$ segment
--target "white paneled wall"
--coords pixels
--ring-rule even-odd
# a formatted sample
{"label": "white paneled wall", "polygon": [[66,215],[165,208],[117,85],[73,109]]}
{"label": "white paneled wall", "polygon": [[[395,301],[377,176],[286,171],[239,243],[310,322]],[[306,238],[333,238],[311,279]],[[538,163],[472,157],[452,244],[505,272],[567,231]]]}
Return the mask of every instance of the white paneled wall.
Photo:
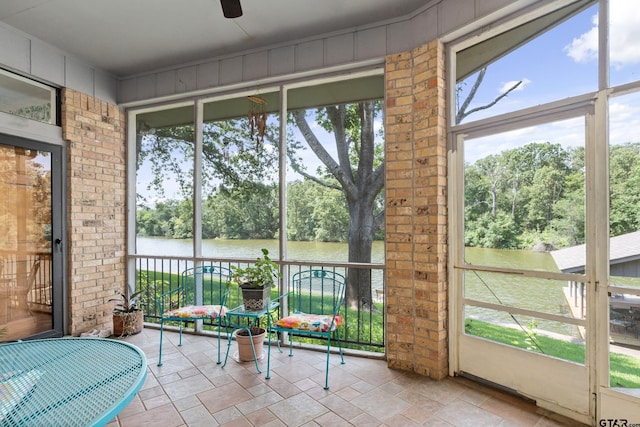
{"label": "white paneled wall", "polygon": [[34,38],[5,24],[0,23],[0,67],[4,68],[55,86],[72,88],[105,101],[115,103],[117,92],[117,78],[105,72],[68,55],[43,41]]}
{"label": "white paneled wall", "polygon": [[178,67],[120,79],[118,90],[118,103],[131,103],[174,98],[224,86],[263,83],[304,73],[320,72],[334,68],[376,62],[382,63],[386,55],[410,50],[429,41],[466,27],[473,28],[479,26],[479,20],[493,15],[492,19],[499,17],[501,9],[508,6],[510,11],[530,5],[535,0],[445,0],[436,3],[425,0],[425,4],[431,5],[402,19],[380,23],[373,23],[369,26],[339,33],[327,34],[282,45],[215,58],[188,65],[182,64]]}

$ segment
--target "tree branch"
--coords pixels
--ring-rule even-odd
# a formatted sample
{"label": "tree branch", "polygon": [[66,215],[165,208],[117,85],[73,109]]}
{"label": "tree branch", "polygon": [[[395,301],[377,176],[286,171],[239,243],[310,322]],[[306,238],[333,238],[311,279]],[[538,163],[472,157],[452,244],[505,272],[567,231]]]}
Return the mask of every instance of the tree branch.
{"label": "tree branch", "polygon": [[483,106],[478,107],[468,111],[465,116],[465,117],[475,112],[490,108],[496,104],[519,86],[522,82],[523,81],[518,81],[518,82],[505,92],[499,96],[490,103]]}
{"label": "tree branch", "polygon": [[482,82],[486,73],[486,67],[483,67],[480,71],[468,95],[460,107],[456,116],[456,124],[458,124],[469,114],[466,111],[476,94],[478,89]]}
{"label": "tree branch", "polygon": [[477,91],[483,80],[486,73],[487,68],[483,67],[480,71],[476,80],[471,90],[456,115],[456,124],[458,124],[465,118],[471,114],[476,112],[490,108],[496,104],[510,93],[521,85],[523,81],[521,80],[516,83],[506,91],[497,97],[491,102],[482,106],[466,111],[470,103],[476,95]]}
{"label": "tree branch", "polygon": [[317,177],[307,173],[302,170],[298,168],[294,168],[295,171],[304,177],[320,185],[328,188],[335,189],[341,191],[343,191],[342,187],[338,185],[332,184],[320,179]]}
{"label": "tree branch", "polygon": [[345,125],[345,105],[339,105],[337,106],[325,107],[328,116],[331,122],[338,155],[338,161],[341,168],[349,176],[351,181],[353,182],[353,177],[349,155],[349,140],[346,134]]}
{"label": "tree branch", "polygon": [[321,144],[307,123],[304,110],[300,110],[293,113],[294,118],[299,129],[311,149],[321,162],[328,168],[331,173],[340,183],[344,191],[354,192],[353,185],[353,180],[347,174],[350,168],[346,170],[337,163]]}
{"label": "tree branch", "polygon": [[361,122],[360,137],[360,152],[358,170],[358,182],[364,182],[365,175],[370,175],[373,168],[375,145],[374,143],[375,139],[373,118],[374,114],[374,101],[366,101],[358,104],[358,110]]}

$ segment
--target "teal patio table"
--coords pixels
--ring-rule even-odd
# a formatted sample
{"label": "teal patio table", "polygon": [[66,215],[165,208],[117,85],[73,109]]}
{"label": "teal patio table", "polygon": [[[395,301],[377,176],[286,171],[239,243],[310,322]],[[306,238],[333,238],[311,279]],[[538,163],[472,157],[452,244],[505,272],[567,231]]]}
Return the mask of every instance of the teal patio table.
{"label": "teal patio table", "polygon": [[[266,331],[270,331],[272,312],[277,309],[281,304],[277,301],[270,301],[264,309],[254,311],[245,309],[244,305],[241,305],[231,310],[227,311],[226,316],[229,317],[235,316],[246,319],[250,322],[246,325],[232,324],[233,331],[228,336],[228,344],[224,364],[222,365],[223,369],[227,363],[233,335],[238,330],[243,329],[247,331],[250,339],[251,340],[251,328],[252,324],[259,327],[261,318],[266,317],[267,319]],[[261,373],[258,362],[260,355],[257,355],[253,346],[252,340],[251,343],[255,366],[258,373]]]}
{"label": "teal patio table", "polygon": [[31,340],[0,344],[0,426],[103,426],[114,418],[133,398],[144,382],[147,372],[146,356],[136,347],[123,341],[95,338],[57,338],[49,339]]}

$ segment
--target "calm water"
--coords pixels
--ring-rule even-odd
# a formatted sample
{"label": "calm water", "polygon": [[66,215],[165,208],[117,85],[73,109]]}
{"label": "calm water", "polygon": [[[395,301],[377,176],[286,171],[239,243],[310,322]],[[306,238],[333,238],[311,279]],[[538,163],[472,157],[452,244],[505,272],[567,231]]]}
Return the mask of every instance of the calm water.
{"label": "calm water", "polygon": [[[212,239],[203,241],[203,257],[239,258],[255,258],[259,256],[262,248],[268,249],[271,257],[276,259],[279,253],[277,240],[232,240]],[[337,261],[346,262],[348,258],[348,249],[346,243],[318,242],[288,242],[287,247],[287,259],[294,260]],[[169,255],[192,256],[192,240],[184,240],[159,238],[137,237],[137,253],[148,255]],[[372,263],[384,263],[384,243],[380,241],[375,241],[372,250]]]}
{"label": "calm water", "polygon": [[[467,272],[465,274],[465,297],[489,303],[502,304],[518,308],[540,311],[546,313],[567,316],[570,311],[562,289],[568,286],[566,281],[521,277],[514,275],[480,272]],[[465,248],[465,259],[469,264],[509,268],[519,268],[532,270],[558,272],[558,268],[549,253],[520,250],[506,250],[475,248]],[[486,309],[474,307],[467,307],[466,316],[502,323],[510,326],[519,327],[518,323],[527,330],[531,321],[536,322],[536,329],[577,337],[578,333],[576,326],[517,315],[515,319],[508,314]]]}
{"label": "calm water", "polygon": [[[467,272],[465,278],[465,297],[492,303],[500,303],[516,307],[563,315],[569,312],[562,290],[568,284],[564,281],[525,278],[516,276],[482,272],[478,273]],[[558,271],[552,258],[548,253],[518,250],[506,250],[475,248],[466,248],[465,253],[466,260],[473,264],[512,268],[523,268],[545,271]],[[279,243],[275,240],[225,240],[213,239],[203,241],[203,256],[208,257],[237,258],[256,258],[260,253],[261,248],[267,248],[273,258],[277,258]],[[289,242],[287,248],[288,260],[347,261],[347,243],[299,242]],[[188,256],[192,255],[192,241],[160,238],[137,238],[138,253],[146,255]],[[466,316],[517,326],[514,320],[508,315],[490,310],[471,307],[466,311]],[[566,335],[577,336],[577,331],[574,326],[536,319],[537,328]],[[384,263],[384,242],[374,242],[372,263]],[[373,289],[382,288],[382,276],[380,272],[373,277]],[[518,315],[517,319],[525,328],[533,320]]]}

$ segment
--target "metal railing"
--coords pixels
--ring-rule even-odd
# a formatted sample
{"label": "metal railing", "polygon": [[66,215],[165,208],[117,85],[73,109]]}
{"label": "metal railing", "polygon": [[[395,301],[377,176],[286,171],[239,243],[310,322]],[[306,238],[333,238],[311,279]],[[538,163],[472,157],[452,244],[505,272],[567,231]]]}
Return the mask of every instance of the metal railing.
{"label": "metal railing", "polygon": [[[384,325],[384,266],[380,264],[364,264],[304,261],[286,261],[280,263],[283,274],[279,287],[272,290],[273,299],[285,292],[291,281],[291,276],[297,272],[309,269],[323,269],[337,272],[347,277],[358,277],[358,283],[347,283],[347,287],[353,286],[352,290],[348,292],[349,298],[345,298],[345,303],[341,311],[344,326],[339,332],[344,348],[380,353],[384,353],[385,334]],[[144,316],[147,323],[159,323],[161,314],[158,309],[156,302],[159,295],[179,286],[182,271],[195,266],[218,266],[228,268],[234,266],[245,267],[255,261],[246,259],[219,259],[170,256],[132,255],[129,257],[135,261],[136,281],[136,291],[142,291],[141,301],[144,306]],[[240,289],[235,286],[228,299],[228,307],[232,308],[242,303]],[[215,304],[217,296],[205,290],[203,304]],[[201,328],[194,324],[193,333],[216,329],[205,321]],[[364,271],[364,274],[353,274],[354,270]]]}
{"label": "metal railing", "polygon": [[12,251],[0,251],[0,303],[2,307],[0,319],[0,324],[25,317],[30,316],[32,311],[52,312],[52,295],[51,256],[50,252]]}

